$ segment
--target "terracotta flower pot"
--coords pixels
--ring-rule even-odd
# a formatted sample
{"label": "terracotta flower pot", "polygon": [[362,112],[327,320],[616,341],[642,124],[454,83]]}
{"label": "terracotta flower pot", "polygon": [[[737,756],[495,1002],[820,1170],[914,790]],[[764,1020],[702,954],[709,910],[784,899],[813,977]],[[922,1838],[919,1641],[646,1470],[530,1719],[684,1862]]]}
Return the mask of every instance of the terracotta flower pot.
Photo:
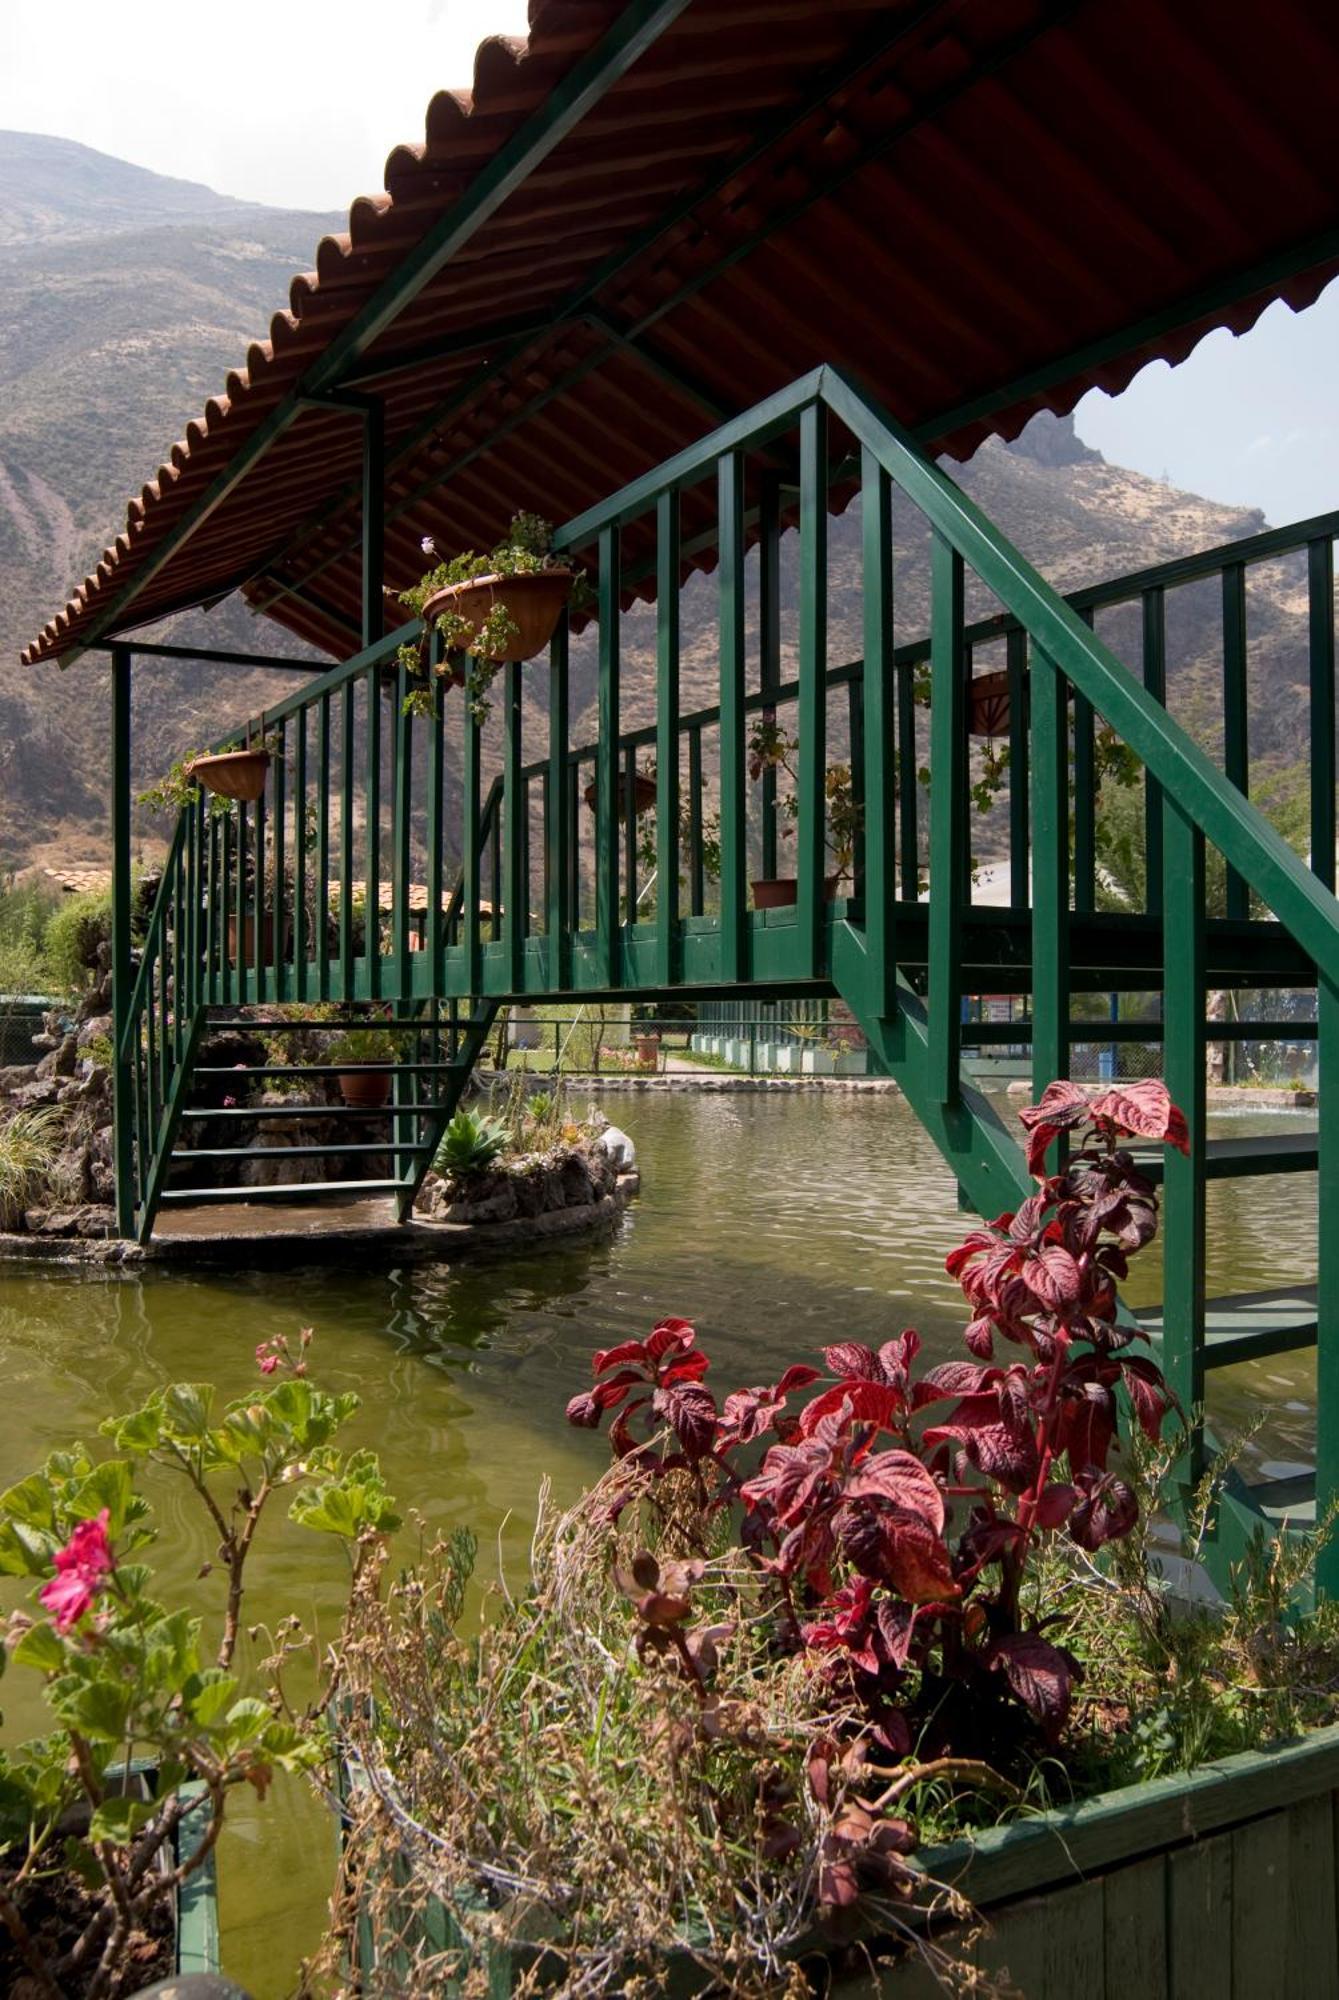
{"label": "terracotta flower pot", "polygon": [[342,1099],[347,1107],[374,1109],[386,1104],[390,1094],[392,1078],[389,1070],[380,1071],[361,1069],[348,1072],[341,1072],[337,1079]]}
{"label": "terracotta flower pot", "polygon": [[268,750],[258,747],[196,758],[186,765],[186,775],[217,794],[239,801],[255,801],[262,795],[271,758]]}
{"label": "terracotta flower pot", "polygon": [[974,677],[969,684],[969,731],[973,736],[992,737],[1008,734],[1011,720],[1010,678],[1006,669]]}
{"label": "terracotta flower pot", "polygon": [[[638,817],[655,808],[657,797],[656,782],[638,772],[635,779],[633,794],[633,816]],[[628,815],[628,795],[627,774],[624,770],[620,775],[617,800],[617,816],[624,821]],[[593,814],[597,810],[598,784],[593,780],[585,789],[583,796],[588,807]]]}
{"label": "terracotta flower pot", "polygon": [[494,665],[510,660],[524,661],[534,658],[547,647],[570,594],[573,572],[565,567],[507,576],[490,575],[443,587],[424,603],[422,615],[427,628],[444,612],[451,611],[470,621],[475,633],[497,602],[503,604],[518,631],[504,649],[487,654]]}
{"label": "terracotta flower pot", "polygon": [[[797,903],[798,887],[796,878],[761,878],[751,883],[755,910],[762,910],[793,906]],[[839,873],[825,877],[824,886],[825,901],[836,900],[841,878]]]}
{"label": "terracotta flower pot", "polygon": [[[260,930],[261,964],[266,966],[274,961],[274,920],[272,912],[266,912],[262,917]],[[241,964],[248,967],[255,963],[254,942],[254,919],[248,914],[241,919]],[[235,967],[239,961],[239,919],[235,913],[228,915],[226,937],[227,959]],[[281,956],[287,953],[289,938],[289,926],[285,918],[282,935]]]}

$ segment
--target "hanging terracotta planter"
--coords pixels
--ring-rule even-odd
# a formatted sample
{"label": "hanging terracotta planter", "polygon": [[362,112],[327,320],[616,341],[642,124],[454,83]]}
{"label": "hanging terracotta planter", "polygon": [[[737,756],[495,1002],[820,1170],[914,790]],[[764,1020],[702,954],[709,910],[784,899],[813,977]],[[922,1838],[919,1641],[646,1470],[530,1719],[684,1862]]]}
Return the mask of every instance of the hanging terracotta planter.
{"label": "hanging terracotta planter", "polygon": [[255,801],[262,795],[271,761],[270,752],[263,746],[193,758],[185,767],[186,776],[219,795],[243,802]]}
{"label": "hanging terracotta planter", "polygon": [[[798,886],[796,878],[764,878],[751,881],[754,909],[765,910],[794,906],[798,899]],[[824,899],[830,902],[836,899],[842,876],[838,873],[824,877]]]}
{"label": "hanging terracotta planter", "polygon": [[566,567],[505,575],[489,575],[442,587],[424,602],[422,613],[426,638],[438,616],[448,611],[469,622],[476,633],[495,606],[501,603],[517,630],[504,647],[485,655],[493,664],[533,659],[547,648],[570,595],[574,572]]}
{"label": "hanging terracotta planter", "polygon": [[969,684],[969,731],[975,737],[994,737],[1008,734],[1011,722],[1010,677],[1006,669],[974,677]]}
{"label": "hanging terracotta planter", "polygon": [[377,1109],[384,1105],[390,1096],[392,1079],[390,1069],[378,1070],[362,1069],[339,1073],[337,1080],[342,1100],[349,1108]]}
{"label": "hanging terracotta planter", "polygon": [[[634,817],[640,817],[655,807],[657,799],[657,789],[655,781],[638,772],[634,778],[632,813]],[[628,791],[627,774],[624,770],[620,775],[617,799],[617,817],[625,821],[628,817]],[[586,787],[583,795],[589,810],[593,813],[597,811],[598,787],[596,780]]]}

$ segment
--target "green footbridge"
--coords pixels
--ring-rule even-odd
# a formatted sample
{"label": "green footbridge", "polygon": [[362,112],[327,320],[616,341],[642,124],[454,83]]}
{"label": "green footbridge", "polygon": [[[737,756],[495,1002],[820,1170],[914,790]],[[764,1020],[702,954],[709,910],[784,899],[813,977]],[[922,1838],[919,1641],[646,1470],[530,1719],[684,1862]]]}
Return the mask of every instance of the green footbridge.
{"label": "green footbridge", "polygon": [[[517,1002],[839,995],[942,1153],[968,1203],[986,1217],[1015,1204],[1029,1184],[1016,1134],[964,1074],[964,1000],[985,993],[1028,997],[1007,1038],[1030,1043],[1035,1089],[1068,1072],[1070,1045],[1097,1032],[1072,1011],[1076,994],[1160,991],[1162,1051],[1166,1083],[1189,1117],[1191,1152],[1156,1164],[1163,1187],[1166,1294],[1145,1318],[1183,1408],[1200,1412],[1210,1371],[1245,1358],[1319,1349],[1317,1474],[1285,1486],[1231,1484],[1216,1524],[1216,1558],[1228,1561],[1261,1522],[1311,1523],[1339,1494],[1339,1126],[1266,1139],[1206,1138],[1206,1038],[1298,1038],[1297,1022],[1208,1020],[1208,994],[1226,989],[1314,989],[1322,1101],[1339,1073],[1339,905],[1335,899],[1333,514],[1061,598],[858,383],[823,366],[560,527],[557,546],[591,570],[598,594],[594,732],[573,743],[570,634],[560,626],[550,649],[543,756],[527,755],[523,667],[501,670],[486,722],[440,686],[431,716],[410,712],[398,646],[416,627],[389,633],[265,713],[274,753],[263,798],[217,815],[201,799],[182,813],[131,979],[126,841],[121,849],[116,1071],[120,1228],[144,1239],[169,1203],[383,1193],[405,1218],[500,1005]],[[394,1164],[390,1178],[196,1189],[174,1185],[173,1164],[190,1123],[255,1125],[256,1111],[197,1108],[202,1036],[257,1007],[330,1002],[387,1030],[392,1144],[378,1131],[365,1150]],[[1310,596],[1311,865],[1301,859],[1246,796],[1247,584],[1251,566],[1301,552]],[[1280,1291],[1207,1299],[1206,1187],[1213,1178],[1301,1173],[1319,1184],[1314,1262]],[[1222,594],[1223,765],[1193,742],[1164,706],[1166,593],[1198,580]],[[971,850],[973,682],[993,674],[1008,751],[1008,904],[977,903]],[[1143,909],[1100,909],[1097,742],[1125,745],[1140,773],[1148,869]],[[718,581],[718,701],[694,710],[681,702],[680,588],[691,516],[694,558],[709,545]],[[830,665],[829,510],[837,490],[860,499],[862,573],[840,587],[861,604],[863,657]],[[922,533],[931,609],[923,635],[894,643],[894,509]],[[764,714],[798,739],[793,843],[778,829],[775,788],[749,781],[747,740]],[[850,760],[862,827],[849,879],[831,889],[824,779],[834,749]],[[625,646],[626,604],[642,583],[655,585],[654,670]],[[779,837],[796,885],[792,906],[752,909],[749,877],[777,874]],[[1099,613],[1138,619],[1139,659],[1127,664],[1096,633]],[[652,766],[656,799],[640,824],[625,806]],[[782,617],[782,536],[792,529],[793,600]],[[116,649],[123,732],[132,641]],[[426,910],[413,912],[416,876],[426,879]]]}

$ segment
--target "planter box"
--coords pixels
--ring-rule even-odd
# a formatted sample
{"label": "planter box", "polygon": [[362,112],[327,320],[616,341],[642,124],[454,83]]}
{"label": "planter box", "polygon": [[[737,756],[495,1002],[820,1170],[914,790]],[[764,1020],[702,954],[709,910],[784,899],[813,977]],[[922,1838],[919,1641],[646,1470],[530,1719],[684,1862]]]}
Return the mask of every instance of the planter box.
{"label": "planter box", "polygon": [[[927,1874],[958,1887],[989,1918],[990,1934],[979,1939],[966,1960],[987,1972],[1007,1971],[1026,2000],[1304,2000],[1339,1994],[1339,1916],[1336,1904],[1336,1813],[1339,1809],[1339,1726],[1292,1744],[1222,1760],[1192,1773],[1114,1792],[917,1857]],[[917,1958],[903,1957],[878,1969],[877,1987],[863,1958],[855,1971],[840,1971],[828,1991],[847,2000],[877,1992],[893,2000],[936,2000],[941,1991]],[[417,1938],[397,1937],[396,1949],[458,1950],[461,1936],[450,1910],[436,1904],[425,1913]],[[505,1951],[492,1950],[482,1972],[489,2000],[503,2000],[515,1982]],[[378,1943],[365,1922],[359,1933],[359,1971],[367,1978],[379,1965]],[[671,1992],[703,1991],[702,1974],[685,1959]],[[464,1992],[464,1968],[456,1978],[437,1974],[433,1991],[449,1999]],[[515,1976],[534,1958],[534,1951],[517,1953]]]}

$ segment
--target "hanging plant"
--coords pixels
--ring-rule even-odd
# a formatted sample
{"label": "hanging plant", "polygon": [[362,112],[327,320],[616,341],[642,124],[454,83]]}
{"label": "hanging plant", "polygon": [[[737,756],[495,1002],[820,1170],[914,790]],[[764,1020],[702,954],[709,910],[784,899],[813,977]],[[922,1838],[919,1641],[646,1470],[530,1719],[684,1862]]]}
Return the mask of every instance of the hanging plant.
{"label": "hanging plant", "polygon": [[[519,513],[511,520],[508,538],[485,554],[470,550],[439,562],[398,599],[424,621],[420,641],[401,646],[396,659],[414,681],[406,701],[407,712],[431,714],[435,706],[431,676],[453,686],[461,682],[460,655],[467,661],[463,678],[471,710],[481,722],[490,710],[486,695],[499,666],[506,662],[531,660],[546,648],[565,608],[588,609],[594,597],[586,574],[559,561],[552,552],[552,525],[537,514]],[[441,635],[445,658],[435,666],[429,665],[432,632]],[[421,545],[426,556],[439,555],[435,542],[426,536]]]}

